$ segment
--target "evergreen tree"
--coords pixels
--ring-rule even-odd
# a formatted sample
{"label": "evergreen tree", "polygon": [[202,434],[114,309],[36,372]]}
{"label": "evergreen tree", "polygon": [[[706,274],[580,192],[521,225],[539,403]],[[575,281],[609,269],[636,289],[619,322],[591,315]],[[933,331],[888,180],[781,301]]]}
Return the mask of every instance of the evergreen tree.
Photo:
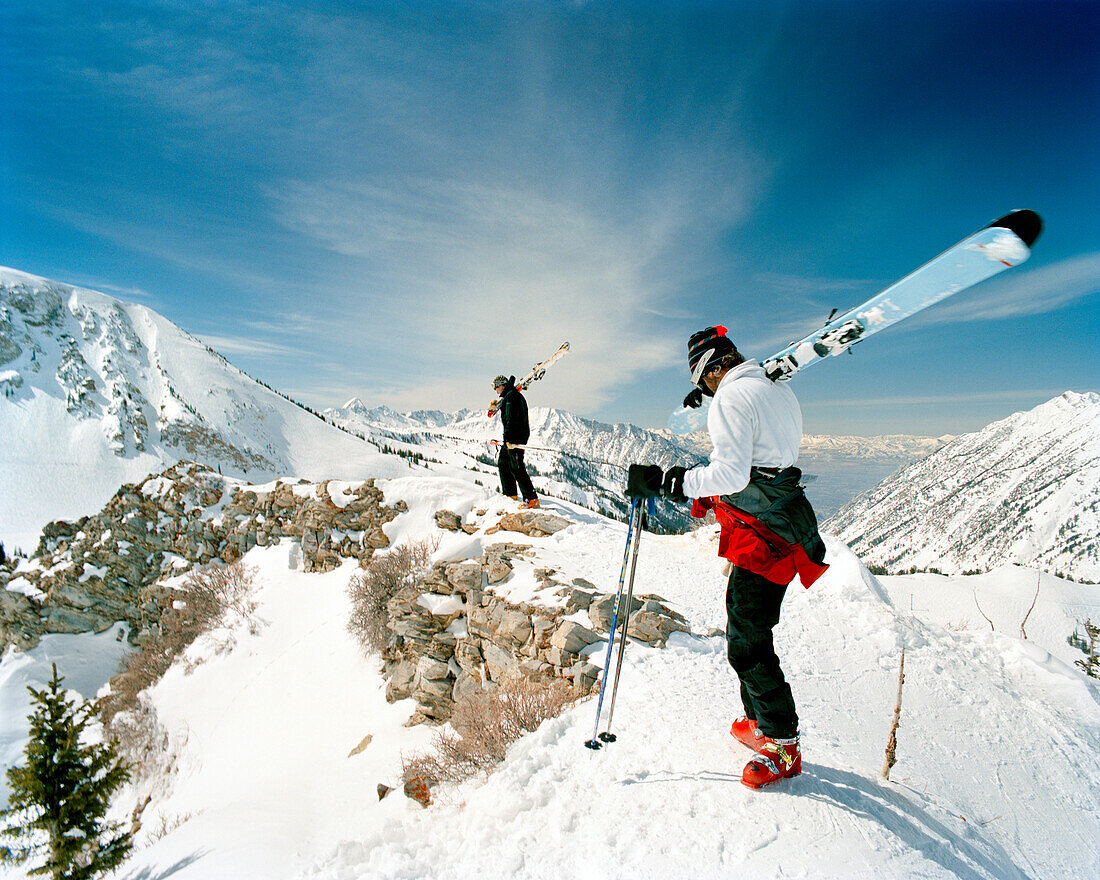
{"label": "evergreen tree", "polygon": [[0,542],[0,564],[4,564],[7,560],[4,548],[3,542]]}
{"label": "evergreen tree", "polygon": [[129,770],[117,755],[114,744],[81,742],[82,735],[94,718],[95,704],[88,701],[72,702],[62,688],[55,664],[51,681],[42,691],[29,688],[34,708],[30,717],[30,738],[25,750],[26,765],[10,768],[6,773],[11,790],[10,807],[0,813],[5,823],[0,835],[15,842],[0,848],[0,860],[17,863],[33,858],[46,859],[28,873],[33,876],[47,876],[57,880],[89,880],[121,865],[132,848],[132,831],[122,832],[117,824],[104,820],[112,794],[129,778]]}

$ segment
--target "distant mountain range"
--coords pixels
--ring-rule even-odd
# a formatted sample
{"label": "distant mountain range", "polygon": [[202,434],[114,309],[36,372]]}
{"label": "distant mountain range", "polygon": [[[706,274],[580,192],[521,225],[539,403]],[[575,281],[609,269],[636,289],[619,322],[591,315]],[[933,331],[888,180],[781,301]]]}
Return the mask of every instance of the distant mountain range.
{"label": "distant mountain range", "polygon": [[[573,491],[561,486],[553,490],[604,510],[621,514],[626,509],[622,494],[626,467],[635,462],[688,465],[706,461],[712,448],[706,431],[679,437],[666,429],[650,430],[626,424],[610,425],[552,408],[531,408],[532,445],[544,448],[527,452],[527,458],[541,473],[573,486]],[[821,519],[827,518],[849,500],[901,467],[929,454],[951,439],[894,435],[875,437],[805,435],[799,459],[808,483],[807,490]],[[375,440],[406,443],[403,449],[448,462],[447,453],[466,451],[489,465],[497,452],[489,443],[502,435],[499,419],[488,420],[484,412],[465,410],[453,413],[431,410],[399,413],[385,406],[369,407],[356,397],[341,407],[323,410],[324,417]],[[683,529],[693,522],[683,507],[662,504],[659,519],[667,529]]]}
{"label": "distant mountain range", "polygon": [[[623,493],[628,465],[637,462],[690,465],[706,459],[703,454],[672,436],[626,424],[610,425],[551,408],[531,407],[530,412],[531,438],[525,456],[532,474],[545,478],[535,485],[540,490],[616,516],[624,515],[628,505]],[[422,411],[399,413],[385,406],[368,407],[355,397],[341,407],[322,411],[326,418],[399,453],[484,471],[487,485],[497,484],[495,460],[500,448],[491,444],[503,435],[499,418],[488,419],[483,411],[462,410],[458,412]],[[661,501],[652,525],[667,531],[682,531],[693,522],[685,506]]]}
{"label": "distant mountain range", "polygon": [[100,509],[123,482],[135,482],[182,459],[191,459],[251,481],[262,481],[286,474],[314,479],[396,475],[408,467],[244,374],[211,348],[150,309],[90,291],[0,267],[0,537],[10,551],[20,546],[32,551],[39,529],[48,521],[85,515]]}
{"label": "distant mountain range", "polygon": [[1063,573],[1074,579],[1100,580],[1100,394],[1067,392],[1029,411],[1017,413],[972,434],[957,437],[928,457],[905,468],[842,508],[825,526],[850,545],[865,563],[881,565],[890,571],[935,567],[950,573],[1014,563]]}

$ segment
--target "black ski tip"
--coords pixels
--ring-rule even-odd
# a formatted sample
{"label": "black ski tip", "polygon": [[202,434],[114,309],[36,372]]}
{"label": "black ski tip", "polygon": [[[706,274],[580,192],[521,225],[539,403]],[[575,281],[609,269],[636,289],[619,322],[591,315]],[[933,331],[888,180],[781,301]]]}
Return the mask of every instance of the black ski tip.
{"label": "black ski tip", "polygon": [[595,739],[590,739],[592,740],[585,741],[584,745],[588,748],[592,750],[598,750],[602,747],[600,742]]}
{"label": "black ski tip", "polygon": [[1038,238],[1043,226],[1040,216],[1034,211],[1027,209],[1013,211],[1001,218],[989,224],[989,227],[1002,228],[1010,230],[1015,234],[1030,248],[1034,242]]}
{"label": "black ski tip", "polygon": [[606,743],[614,743],[617,739],[616,735],[609,732],[604,732],[599,734],[599,739]]}

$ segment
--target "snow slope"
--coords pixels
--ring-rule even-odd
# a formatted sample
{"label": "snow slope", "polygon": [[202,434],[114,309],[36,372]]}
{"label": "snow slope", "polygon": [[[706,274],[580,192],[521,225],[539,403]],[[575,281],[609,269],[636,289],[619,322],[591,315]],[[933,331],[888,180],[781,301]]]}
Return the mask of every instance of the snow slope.
{"label": "snow slope", "polygon": [[[726,733],[739,701],[721,637],[675,637],[667,649],[629,646],[614,719],[619,741],[595,753],[582,747],[592,730],[594,701],[585,701],[517,743],[496,773],[443,793],[427,811],[396,792],[379,802],[375,785],[398,783],[402,754],[427,747],[430,730],[401,727],[414,705],[384,703],[377,661],[362,657],[346,631],[348,567],[319,576],[300,572],[293,543],[251,551],[245,560],[258,568],[259,633],[235,632],[229,652],[214,649],[226,633],[194,646],[191,660],[203,660],[189,676],[176,666],[151,694],[171,740],[178,772],[169,795],[149,806],[144,843],[121,876],[127,878],[480,878],[733,877],[1091,879],[1100,860],[1100,690],[1072,666],[1064,639],[1076,615],[1100,616],[1096,592],[1046,576],[1023,641],[1007,613],[994,632],[969,609],[971,585],[994,606],[1030,601],[1036,573],[1012,568],[975,578],[873,578],[843,544],[829,538],[830,571],[809,590],[791,586],[776,640],[799,706],[805,754],[803,776],[758,793],[739,784],[748,753]],[[659,593],[689,618],[696,633],[723,625],[722,589],[712,528],[685,536],[644,536],[636,590]],[[406,499],[410,509],[385,527],[394,542],[441,535],[437,558],[466,559],[509,534],[440,533],[432,527],[434,509],[506,509],[491,492],[464,479],[428,475],[388,481],[386,502]],[[567,502],[549,502],[577,524],[551,537],[531,540],[540,562],[612,590],[617,578],[626,527]],[[879,779],[903,643],[907,672],[897,763],[889,783]],[[361,755],[348,754],[368,733],[374,737]]]}
{"label": "snow slope", "polygon": [[892,571],[933,567],[949,572],[993,568],[1010,562],[1100,582],[1100,394],[1067,392],[1029,411],[1017,413],[972,434],[958,437],[932,455],[900,471],[838,512],[827,524],[867,562],[879,564]]}
{"label": "snow slope", "polygon": [[280,476],[359,478],[365,473],[394,476],[407,470],[399,460],[382,456],[376,447],[337,428],[244,374],[204,344],[152,310],[90,291],[0,267],[0,538],[9,549],[33,550],[42,525],[54,519],[73,519],[98,511],[123,482],[134,482],[181,459],[195,460],[257,483]]}

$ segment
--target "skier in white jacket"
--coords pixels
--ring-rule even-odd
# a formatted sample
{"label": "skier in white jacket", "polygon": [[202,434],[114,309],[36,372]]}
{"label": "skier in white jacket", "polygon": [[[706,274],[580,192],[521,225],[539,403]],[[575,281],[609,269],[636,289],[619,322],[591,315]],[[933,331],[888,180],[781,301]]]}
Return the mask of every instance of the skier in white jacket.
{"label": "skier in white jacket", "polygon": [[696,516],[713,507],[723,528],[720,550],[733,563],[726,592],[728,660],[739,677],[745,715],[732,723],[731,734],[757,752],[743,770],[743,784],[757,788],[800,773],[801,761],[796,707],[773,646],[772,630],[778,622],[782,599],[796,569],[779,564],[792,547],[819,570],[824,553],[813,512],[799,485],[801,474],[795,467],[802,433],[802,418],[798,403],[788,384],[770,381],[760,364],[744,359],[719,325],[694,333],[688,343],[689,366],[696,389],[690,396],[697,406],[703,396],[714,396],[707,419],[713,447],[708,465],[691,468],[673,467],[664,472],[656,465],[637,464],[630,467],[627,496],[638,498],[662,496],[678,502],[699,498],[692,510]]}

